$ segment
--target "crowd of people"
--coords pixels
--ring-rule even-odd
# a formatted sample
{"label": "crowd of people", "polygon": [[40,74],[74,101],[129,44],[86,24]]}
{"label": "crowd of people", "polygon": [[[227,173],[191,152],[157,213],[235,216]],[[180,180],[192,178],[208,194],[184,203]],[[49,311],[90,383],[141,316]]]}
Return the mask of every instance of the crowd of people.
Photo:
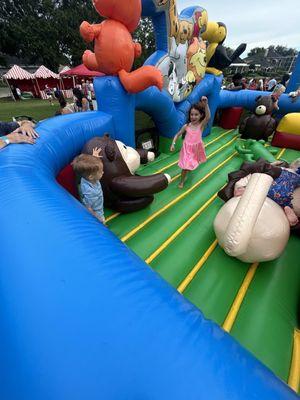
{"label": "crowd of people", "polygon": [[274,78],[265,77],[259,78],[254,77],[250,79],[245,78],[241,73],[237,73],[233,75],[231,83],[227,85],[223,86],[223,89],[228,90],[235,91],[244,89],[261,91],[265,91],[272,92],[279,87],[285,90],[288,84],[290,78],[290,74],[284,74],[280,81]]}

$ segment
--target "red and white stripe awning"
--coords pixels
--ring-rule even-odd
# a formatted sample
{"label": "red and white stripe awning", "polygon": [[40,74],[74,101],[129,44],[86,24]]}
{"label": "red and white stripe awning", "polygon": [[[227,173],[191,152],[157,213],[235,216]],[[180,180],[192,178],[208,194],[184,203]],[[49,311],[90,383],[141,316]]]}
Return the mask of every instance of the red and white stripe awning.
{"label": "red and white stripe awning", "polygon": [[26,79],[34,79],[34,75],[32,74],[31,74],[22,68],[16,65],[14,65],[7,73],[2,76],[7,79],[23,80]]}
{"label": "red and white stripe awning", "polygon": [[60,79],[59,75],[53,72],[47,68],[43,65],[41,66],[40,66],[34,74],[34,77],[38,78],[47,79],[49,78]]}

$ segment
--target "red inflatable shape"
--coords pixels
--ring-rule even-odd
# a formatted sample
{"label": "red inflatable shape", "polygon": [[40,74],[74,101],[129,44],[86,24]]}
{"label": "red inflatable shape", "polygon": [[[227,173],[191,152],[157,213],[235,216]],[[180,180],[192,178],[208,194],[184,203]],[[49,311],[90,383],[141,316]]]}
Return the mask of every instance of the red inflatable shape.
{"label": "red inflatable shape", "polygon": [[235,129],[238,127],[241,116],[243,112],[243,108],[239,107],[231,107],[233,108],[228,108],[223,110],[221,119],[220,124],[220,126],[224,129]]}

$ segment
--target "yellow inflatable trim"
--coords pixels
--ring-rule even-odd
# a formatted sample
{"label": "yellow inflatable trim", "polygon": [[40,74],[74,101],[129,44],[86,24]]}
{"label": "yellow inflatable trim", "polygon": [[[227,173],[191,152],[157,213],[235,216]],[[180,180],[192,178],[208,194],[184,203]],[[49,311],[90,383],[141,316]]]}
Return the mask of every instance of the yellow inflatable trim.
{"label": "yellow inflatable trim", "polygon": [[289,113],[282,118],[277,128],[277,131],[280,132],[292,134],[300,136],[300,113]]}
{"label": "yellow inflatable trim", "polygon": [[290,369],[290,373],[289,377],[288,384],[291,388],[297,392],[299,391],[300,385],[300,331],[296,329],[294,332],[294,342],[292,360]]}

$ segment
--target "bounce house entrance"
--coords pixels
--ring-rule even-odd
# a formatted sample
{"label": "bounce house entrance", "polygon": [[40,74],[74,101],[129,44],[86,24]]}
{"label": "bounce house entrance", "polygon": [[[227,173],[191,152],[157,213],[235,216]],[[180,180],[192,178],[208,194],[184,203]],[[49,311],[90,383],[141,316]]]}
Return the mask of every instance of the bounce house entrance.
{"label": "bounce house entrance", "polygon": [[160,154],[159,147],[159,134],[156,128],[144,128],[136,131],[135,137],[136,139],[136,148],[140,148],[146,150],[154,152],[156,157]]}

